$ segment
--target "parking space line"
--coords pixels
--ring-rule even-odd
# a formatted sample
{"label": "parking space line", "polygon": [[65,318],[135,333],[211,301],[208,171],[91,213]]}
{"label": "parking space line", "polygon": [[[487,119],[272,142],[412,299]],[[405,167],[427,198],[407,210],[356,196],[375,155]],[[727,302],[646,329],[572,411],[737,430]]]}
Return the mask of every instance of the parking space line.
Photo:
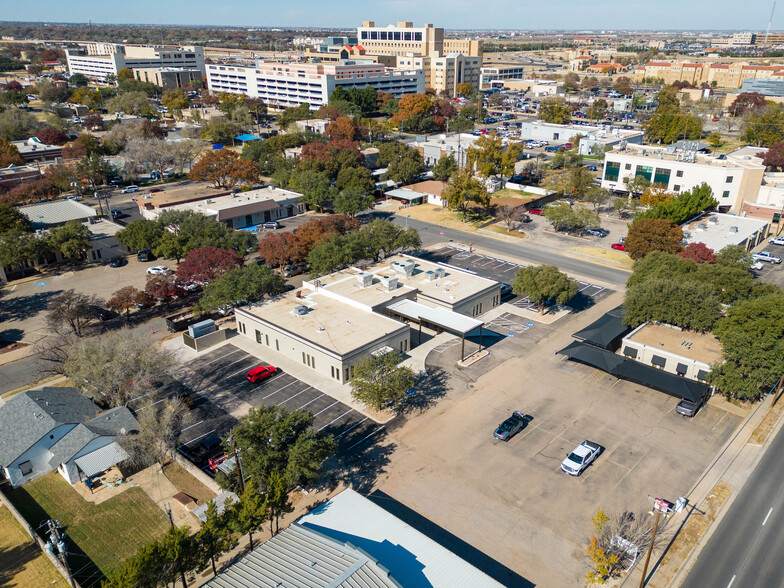
{"label": "parking space line", "polygon": [[278,402],[278,406],[279,406],[298,396],[312,388],[312,386],[308,386],[308,387],[294,395],[279,403]]}
{"label": "parking space line", "polygon": [[372,436],[384,429],[384,426],[382,426],[377,429],[356,443],[346,449],[345,451],[349,451],[350,450],[354,447],[360,444]]}
{"label": "parking space line", "polygon": [[[344,413],[338,417],[337,417],[325,425],[320,428],[317,432],[319,432],[333,423],[352,412],[353,409],[350,409]],[[316,414],[321,414],[321,412],[325,412],[323,410],[320,412]],[[314,415],[314,417],[316,416],[318,415]],[[334,406],[334,403],[333,405],[330,406]]]}
{"label": "parking space line", "polygon": [[314,402],[325,395],[323,392],[321,395],[316,397],[310,401],[303,405],[298,408],[297,410],[300,410],[312,403]]}
{"label": "parking space line", "polygon": [[298,382],[299,381],[295,379],[295,380],[285,385],[274,392],[271,393],[266,396],[263,397],[262,400],[268,398],[286,388]]}
{"label": "parking space line", "polygon": [[186,446],[193,442],[198,440],[210,434],[211,433],[215,432],[215,429],[212,429],[212,430],[197,437],[192,439],[189,441],[181,444],[180,447]]}
{"label": "parking space line", "polygon": [[337,439],[341,437],[355,428],[367,420],[370,417],[366,417],[360,421],[347,430],[342,433],[335,438]]}
{"label": "parking space line", "polygon": [[207,362],[203,364],[200,364],[199,368],[203,365],[208,365],[216,361],[218,361],[224,359],[230,355],[231,355],[237,352],[242,351],[238,348],[235,348],[235,350]]}
{"label": "parking space line", "polygon": [[185,432],[185,431],[198,425],[204,422],[202,419],[201,421],[200,421],[185,428],[181,430],[181,433]]}
{"label": "parking space line", "polygon": [[[332,407],[339,403],[339,401],[335,401],[334,403],[323,409],[317,413],[313,415],[315,417],[314,418],[327,410]],[[345,416],[345,414],[347,414],[352,411],[350,410],[340,416]],[[332,423],[327,423],[330,424]],[[321,430],[320,428],[319,431]]]}

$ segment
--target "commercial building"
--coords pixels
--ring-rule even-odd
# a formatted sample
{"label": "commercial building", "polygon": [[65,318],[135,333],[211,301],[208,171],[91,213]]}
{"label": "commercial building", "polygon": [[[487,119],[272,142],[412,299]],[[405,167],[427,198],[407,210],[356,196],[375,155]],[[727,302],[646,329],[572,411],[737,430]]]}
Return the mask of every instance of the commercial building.
{"label": "commercial building", "polygon": [[415,69],[425,71],[426,88],[434,90],[438,94],[446,93],[454,97],[457,93],[457,85],[468,82],[478,90],[480,82],[481,64],[482,59],[478,56],[467,56],[456,52],[443,55],[436,54],[421,56],[411,54],[397,57],[397,69]]}
{"label": "commercial building", "polygon": [[119,70],[127,68],[133,70],[149,68],[180,68],[196,70],[203,73],[205,69],[204,52],[203,47],[193,46],[184,46],[122,45],[103,43],[93,43],[77,50],[65,50],[70,75],[79,73],[94,79],[103,80],[108,75],[116,75]]}
{"label": "commercial building", "polygon": [[768,221],[759,219],[727,214],[708,212],[688,221],[681,226],[686,244],[700,243],[717,252],[730,245],[739,245],[749,250],[763,242],[768,235],[770,225]]}
{"label": "commercial building", "polygon": [[780,75],[775,75],[770,78],[750,78],[743,81],[741,89],[742,93],[759,93],[766,96],[779,97],[784,97],[784,69]]}
{"label": "commercial building", "polygon": [[214,64],[207,65],[208,88],[212,92],[230,92],[261,98],[272,107],[284,108],[306,103],[316,107],[328,103],[330,95],[339,85],[346,89],[370,86],[399,98],[407,94],[423,93],[425,89],[425,75],[421,70],[400,71],[387,68],[380,64],[345,61],[338,64],[313,63],[309,64],[266,62],[258,61],[255,67],[243,67]]}
{"label": "commercial building", "polygon": [[88,222],[94,221],[99,215],[94,208],[73,200],[66,199],[50,201],[18,207],[18,211],[29,219],[34,229],[44,229],[59,226],[71,221]]}
{"label": "commercial building", "polygon": [[[554,80],[509,79],[503,81],[503,89],[514,91],[529,92],[534,97],[559,95],[564,93],[564,88],[561,82]],[[492,85],[496,86],[499,84],[495,83]]]}
{"label": "commercial building", "polygon": [[4,189],[10,189],[18,185],[34,181],[41,178],[43,172],[35,166],[27,165],[18,166],[13,164],[6,168],[0,168],[0,186]]}
{"label": "commercial building", "polygon": [[62,157],[62,147],[54,145],[48,145],[43,143],[34,136],[26,140],[11,141],[11,145],[15,146],[26,163],[33,162],[39,162],[54,161]]}
{"label": "commercial building", "polygon": [[406,255],[398,255],[367,269],[351,268],[304,282],[300,290],[235,309],[239,334],[261,346],[260,353],[270,358],[278,353],[340,383],[347,383],[356,364],[369,355],[394,350],[404,354],[412,347],[411,330],[407,321],[415,321],[421,333],[422,327],[452,332],[465,338],[468,333],[481,330],[482,321],[475,318],[500,304],[500,284],[461,270]]}
{"label": "commercial building", "polygon": [[135,78],[140,81],[154,84],[161,87],[166,90],[180,88],[190,84],[195,81],[201,83],[203,76],[203,70],[167,67],[165,68],[134,68],[132,72]]}
{"label": "commercial building", "polygon": [[579,144],[579,153],[585,155],[591,154],[591,148],[596,144],[606,147],[612,147],[622,143],[629,144],[642,144],[644,135],[643,131],[621,129],[603,125],[588,126],[584,125],[565,125],[535,121],[521,123],[520,138],[524,140],[564,142],[577,135],[583,135]]}
{"label": "commercial building", "polygon": [[499,583],[409,524],[353,490],[346,489],[313,510],[210,580],[204,585],[209,588],[255,588],[261,586],[297,586],[301,588],[322,588],[326,586],[345,588],[397,588],[419,586],[438,588],[501,588]]}
{"label": "commercial building", "polygon": [[666,324],[646,322],[623,337],[620,351],[623,356],[672,374],[705,383],[712,365],[723,362],[723,357],[721,345],[714,335],[684,330],[678,327]]}
{"label": "commercial building", "polygon": [[405,202],[406,204],[415,205],[426,203],[441,206],[446,206],[446,201],[441,196],[448,183],[435,180],[427,180],[389,191],[384,194],[387,199],[391,198]]}
{"label": "commercial building", "polygon": [[467,133],[457,133],[452,135],[440,134],[425,137],[423,140],[419,137],[409,144],[418,150],[423,157],[425,165],[432,167],[443,157],[452,155],[461,168],[466,164],[466,150],[470,147],[478,140],[477,136]]}
{"label": "commercial building", "polygon": [[744,148],[723,156],[702,155],[696,152],[660,147],[649,147],[629,144],[622,150],[605,153],[601,187],[616,191],[628,191],[624,179],[641,176],[669,191],[677,193],[689,190],[704,183],[710,186],[722,212],[741,209],[744,202],[756,201],[765,170],[760,159],[747,152],[753,148]]}
{"label": "commercial building", "polygon": [[167,191],[143,195],[136,199],[142,216],[150,220],[155,220],[161,212],[168,210],[189,210],[210,217],[235,229],[253,229],[265,222],[276,221],[305,212],[305,204],[301,202],[302,194],[295,192],[270,186],[245,192],[225,193],[209,197],[203,194],[195,194],[184,191]]}
{"label": "commercial building", "polygon": [[654,78],[663,79],[667,85],[677,81],[683,81],[688,82],[696,86],[700,86],[704,83],[721,88],[741,88],[745,80],[753,78],[774,78],[784,74],[784,65],[778,65],[770,66],[740,62],[726,63],[728,64],[709,62],[694,63],[683,61],[661,62],[646,62],[643,76],[647,78]]}
{"label": "commercial building", "polygon": [[[525,69],[522,65],[510,66],[495,66],[480,67],[480,89],[487,89],[493,87],[503,87],[503,80],[518,79],[523,79],[525,76]],[[493,82],[501,82],[497,84],[493,84]]]}

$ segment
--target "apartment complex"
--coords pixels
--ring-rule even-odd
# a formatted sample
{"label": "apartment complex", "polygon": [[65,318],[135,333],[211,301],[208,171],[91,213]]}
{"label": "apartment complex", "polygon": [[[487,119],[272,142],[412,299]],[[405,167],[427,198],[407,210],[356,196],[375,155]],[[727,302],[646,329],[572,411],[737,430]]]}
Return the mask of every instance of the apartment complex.
{"label": "apartment complex", "polygon": [[108,75],[116,75],[120,69],[171,68],[182,68],[205,72],[204,51],[202,47],[192,46],[175,47],[168,46],[121,45],[102,43],[94,43],[78,50],[66,50],[66,57],[70,74],[79,73],[91,78],[102,80]]}
{"label": "apartment complex", "polygon": [[667,85],[680,80],[687,82],[699,87],[704,83],[721,88],[741,88],[745,80],[752,78],[775,78],[779,76],[784,76],[784,65],[767,66],[740,62],[727,64],[706,62],[702,63],[693,63],[682,61],[674,61],[670,62],[650,62],[645,65],[644,72],[644,78],[662,78]]}
{"label": "apartment complex", "polygon": [[397,69],[414,68],[424,70],[426,87],[434,90],[438,93],[446,93],[455,96],[457,84],[469,83],[479,90],[482,59],[482,51],[479,41],[464,39],[445,39],[443,28],[437,28],[430,24],[426,24],[422,27],[414,27],[412,22],[402,22],[384,27],[377,27],[373,21],[365,21],[358,29],[358,43],[368,55],[378,56],[380,60],[387,56],[395,56]]}
{"label": "apartment complex", "polygon": [[723,159],[694,152],[630,144],[622,151],[606,152],[601,187],[617,191],[627,191],[625,180],[641,175],[654,184],[676,193],[687,191],[704,183],[711,187],[720,212],[739,211],[745,202],[752,202],[756,200],[764,176],[765,168],[758,157],[754,156],[750,148],[744,148],[726,155]]}
{"label": "apartment complex", "polygon": [[224,92],[239,93],[264,99],[266,103],[275,108],[284,108],[306,103],[316,107],[328,103],[330,95],[339,86],[346,88],[371,86],[380,91],[391,94],[398,98],[406,94],[423,93],[425,89],[425,77],[423,72],[418,70],[401,71],[389,69],[378,63],[360,63],[349,61],[334,64],[314,63],[309,64],[266,62],[258,61],[255,67],[243,67],[214,64],[207,65],[208,88],[212,92]]}

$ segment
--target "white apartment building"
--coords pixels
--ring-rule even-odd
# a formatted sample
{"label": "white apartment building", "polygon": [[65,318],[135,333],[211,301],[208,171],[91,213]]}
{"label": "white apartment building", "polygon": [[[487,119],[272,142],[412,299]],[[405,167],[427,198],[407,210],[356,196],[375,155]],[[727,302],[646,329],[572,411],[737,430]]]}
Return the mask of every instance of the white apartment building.
{"label": "white apartment building", "polygon": [[339,86],[346,88],[371,86],[380,91],[391,94],[398,98],[408,94],[423,93],[425,89],[425,76],[422,70],[399,71],[387,68],[380,64],[349,61],[333,64],[314,63],[310,64],[267,62],[258,61],[255,67],[241,67],[217,64],[208,64],[207,69],[208,88],[212,92],[228,92],[245,94],[249,96],[263,98],[271,107],[284,108],[306,103],[316,107],[328,103],[330,95]]}
{"label": "white apartment building", "polygon": [[89,44],[85,49],[65,51],[70,74],[79,73],[91,78],[102,80],[110,74],[115,76],[120,69],[171,68],[179,68],[205,71],[204,51],[202,47],[192,46],[175,47],[171,46],[154,46],[99,44]]}
{"label": "white apartment building", "polygon": [[423,157],[426,166],[431,167],[435,165],[442,157],[452,155],[460,167],[466,166],[466,150],[472,146],[480,138],[470,133],[458,133],[449,135],[443,134],[444,133],[425,137],[421,141],[419,137],[409,144],[411,146],[417,149]]}
{"label": "white apartment building", "polygon": [[746,147],[724,156],[710,156],[688,151],[670,150],[665,148],[636,145],[627,145],[623,151],[606,152],[600,186],[615,191],[627,191],[625,179],[641,176],[671,192],[680,193],[705,183],[711,187],[720,212],[739,211],[745,202],[756,201],[765,170],[760,159],[752,154],[755,148]]}

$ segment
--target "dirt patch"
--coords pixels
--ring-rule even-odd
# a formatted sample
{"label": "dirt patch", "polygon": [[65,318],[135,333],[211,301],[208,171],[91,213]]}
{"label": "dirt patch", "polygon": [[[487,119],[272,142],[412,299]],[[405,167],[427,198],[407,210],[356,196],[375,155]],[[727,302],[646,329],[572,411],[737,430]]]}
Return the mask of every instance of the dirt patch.
{"label": "dirt patch", "polygon": [[14,342],[0,341],[0,354],[6,353],[12,351],[19,349],[22,349],[29,346],[28,344],[20,342]]}
{"label": "dirt patch", "polygon": [[662,560],[658,570],[649,585],[653,587],[662,587],[669,586],[674,577],[678,572],[689,555],[706,531],[714,521],[719,511],[730,495],[732,491],[731,487],[724,481],[719,481],[713,488],[699,510],[695,510],[678,535],[673,541],[667,553]]}
{"label": "dirt patch", "polygon": [[605,249],[597,247],[585,246],[580,246],[569,249],[569,251],[577,256],[584,258],[589,258],[598,263],[603,263],[617,267],[621,267],[625,269],[631,269],[634,263],[627,253],[610,249]]}
{"label": "dirt patch", "polygon": [[169,480],[176,487],[178,491],[185,493],[194,499],[198,505],[204,504],[215,497],[215,493],[189,473],[176,462],[171,462],[162,468],[164,474]]}
{"label": "dirt patch", "polygon": [[754,431],[749,439],[749,443],[759,445],[763,444],[774,427],[784,412],[784,399],[780,398],[776,404],[770,408],[768,412],[762,421]]}
{"label": "dirt patch", "polygon": [[415,219],[453,229],[465,231],[475,231],[485,223],[493,219],[489,216],[479,213],[472,209],[467,212],[463,221],[463,212],[453,211],[446,207],[427,204],[412,206],[396,211],[399,216],[404,217],[409,216]]}
{"label": "dirt patch", "polygon": [[526,239],[528,238],[527,234],[520,232],[516,230],[511,230],[511,231],[504,226],[493,224],[495,225],[489,225],[483,228],[483,230],[486,230],[503,235],[519,239]]}

